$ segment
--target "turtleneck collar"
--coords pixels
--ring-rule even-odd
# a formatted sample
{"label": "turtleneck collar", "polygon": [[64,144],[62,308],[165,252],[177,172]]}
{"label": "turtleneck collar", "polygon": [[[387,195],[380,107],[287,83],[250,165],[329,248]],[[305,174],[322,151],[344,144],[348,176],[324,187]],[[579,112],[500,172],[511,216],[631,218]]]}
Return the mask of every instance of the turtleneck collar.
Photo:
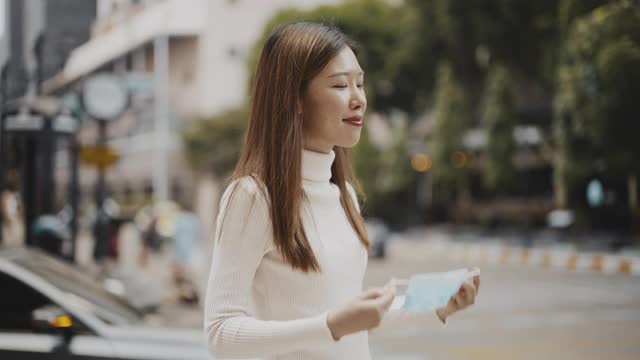
{"label": "turtleneck collar", "polygon": [[302,176],[303,180],[306,180],[318,182],[328,182],[332,176],[331,167],[335,158],[335,153],[332,149],[329,153],[321,153],[303,149],[302,160]]}

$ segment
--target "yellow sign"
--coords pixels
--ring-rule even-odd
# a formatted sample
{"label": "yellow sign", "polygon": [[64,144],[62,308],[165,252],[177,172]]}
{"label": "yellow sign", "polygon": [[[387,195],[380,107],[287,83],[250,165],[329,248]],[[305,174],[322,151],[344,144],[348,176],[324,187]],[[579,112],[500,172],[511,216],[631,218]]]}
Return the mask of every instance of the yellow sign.
{"label": "yellow sign", "polygon": [[80,147],[79,156],[80,161],[88,165],[92,165],[101,168],[107,168],[111,166],[120,159],[120,155],[116,149],[109,147],[105,145],[84,145]]}

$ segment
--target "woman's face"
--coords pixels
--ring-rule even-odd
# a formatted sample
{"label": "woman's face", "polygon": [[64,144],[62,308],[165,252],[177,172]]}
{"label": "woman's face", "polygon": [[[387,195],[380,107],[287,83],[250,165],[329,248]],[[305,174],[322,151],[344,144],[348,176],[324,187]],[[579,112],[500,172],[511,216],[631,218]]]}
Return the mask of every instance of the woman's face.
{"label": "woman's face", "polygon": [[320,152],[328,153],[336,146],[350,148],[357,144],[363,124],[363,117],[367,103],[364,88],[364,74],[353,51],[349,47],[345,47],[310,81],[302,100],[302,111],[304,142],[305,149]]}

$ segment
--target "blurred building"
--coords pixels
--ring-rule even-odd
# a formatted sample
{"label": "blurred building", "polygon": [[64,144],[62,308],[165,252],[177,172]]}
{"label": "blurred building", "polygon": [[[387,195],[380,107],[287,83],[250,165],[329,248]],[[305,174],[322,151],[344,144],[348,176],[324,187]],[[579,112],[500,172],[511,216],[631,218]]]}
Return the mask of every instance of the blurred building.
{"label": "blurred building", "polygon": [[[98,0],[97,5],[97,17],[93,25],[91,38],[73,50],[62,71],[47,81],[44,87],[48,93],[61,93],[79,87],[82,79],[98,72],[105,71],[121,75],[132,93],[129,109],[118,119],[109,123],[108,130],[109,143],[121,154],[120,161],[106,173],[111,192],[127,194],[161,192],[171,199],[178,190],[192,188],[192,178],[180,151],[180,129],[189,121],[197,117],[212,116],[246,101],[248,78],[247,57],[251,48],[262,34],[266,22],[280,9],[293,6],[307,8],[326,3],[336,3],[340,0],[276,0],[272,1],[224,0],[176,0],[154,1]],[[81,142],[87,144],[95,143],[97,134],[95,121],[85,120],[79,136]],[[95,170],[83,168],[80,176],[83,187],[88,188],[95,183]],[[166,134],[158,134],[158,123],[163,116],[169,121]],[[166,172],[157,170],[160,161]],[[167,69],[156,68],[164,65],[166,60]],[[159,96],[161,104],[153,102]]]}
{"label": "blurred building", "polygon": [[[74,127],[66,116],[47,111],[52,103],[38,97],[42,92],[41,81],[61,71],[71,51],[89,39],[90,27],[95,17],[96,1],[58,0],[54,1],[34,0],[0,0],[0,66],[2,73],[0,92],[2,120],[0,158],[0,190],[4,190],[5,182],[9,177],[14,177],[24,208],[25,231],[28,243],[32,223],[38,216],[59,212],[64,205],[70,202],[68,188],[63,187],[57,192],[53,191],[53,170],[56,166],[55,150],[68,146]],[[60,152],[68,156],[70,151]]]}
{"label": "blurred building", "polygon": [[[6,77],[6,100],[11,100],[23,96],[27,89],[28,80],[27,67],[30,61],[40,61],[40,75],[42,80],[52,77],[62,69],[66,60],[73,49],[84,43],[89,39],[91,26],[96,16],[96,1],[57,0],[53,1],[33,0],[2,0],[6,7],[7,22],[5,35],[8,45],[9,62]],[[40,59],[33,59],[37,50],[41,53]]]}

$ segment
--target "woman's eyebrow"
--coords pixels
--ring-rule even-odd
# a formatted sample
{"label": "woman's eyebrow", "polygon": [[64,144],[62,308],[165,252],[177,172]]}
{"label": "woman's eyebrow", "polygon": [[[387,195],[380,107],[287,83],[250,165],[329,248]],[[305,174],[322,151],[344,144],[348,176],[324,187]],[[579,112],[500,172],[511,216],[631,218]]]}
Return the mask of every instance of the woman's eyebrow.
{"label": "woman's eyebrow", "polygon": [[[338,72],[333,74],[332,74],[327,77],[330,78],[338,76],[347,76],[353,73],[345,72]],[[360,72],[356,72],[355,75],[364,75],[364,72],[362,71],[358,71]]]}

